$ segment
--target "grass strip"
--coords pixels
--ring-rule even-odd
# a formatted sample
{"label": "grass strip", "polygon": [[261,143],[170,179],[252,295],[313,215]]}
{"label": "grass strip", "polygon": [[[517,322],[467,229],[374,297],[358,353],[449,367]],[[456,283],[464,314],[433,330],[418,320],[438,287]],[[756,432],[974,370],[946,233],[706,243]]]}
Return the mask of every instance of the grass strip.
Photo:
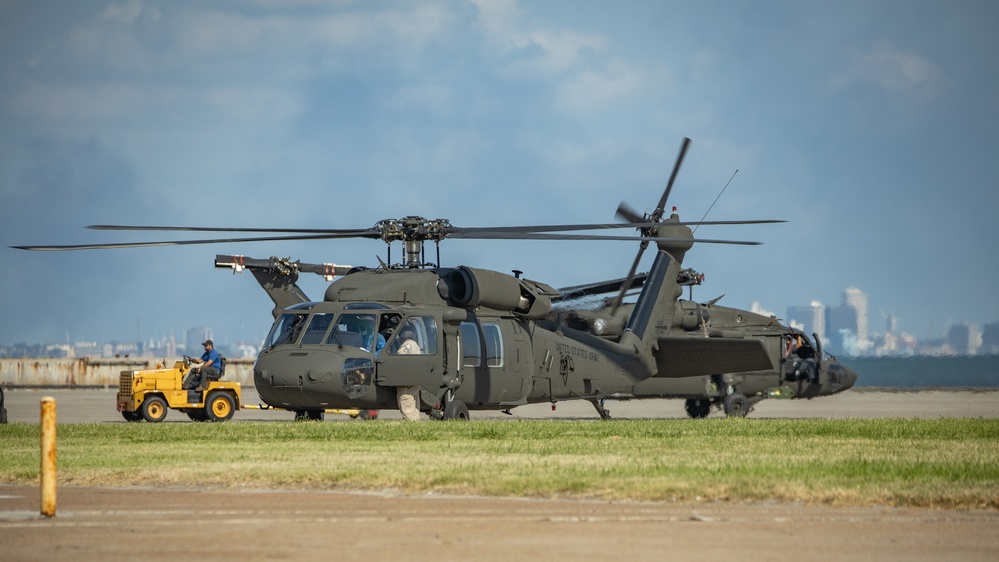
{"label": "grass strip", "polygon": [[[999,509],[999,419],[760,420],[744,419],[636,420],[592,421],[541,420],[414,423],[374,421],[195,423],[68,424],[58,427],[58,482],[64,485],[101,486],[113,485],[200,486],[223,488],[304,488],[535,497],[558,497],[661,501],[795,501],[824,504]],[[0,482],[26,484],[39,479],[39,425],[21,424],[0,425]]]}

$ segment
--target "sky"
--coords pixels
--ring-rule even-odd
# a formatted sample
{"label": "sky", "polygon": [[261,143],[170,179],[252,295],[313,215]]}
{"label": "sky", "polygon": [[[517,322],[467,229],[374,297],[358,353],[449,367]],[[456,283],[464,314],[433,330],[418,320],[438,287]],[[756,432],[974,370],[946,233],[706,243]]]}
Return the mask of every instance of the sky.
{"label": "sky", "polygon": [[[27,252],[10,246],[170,239],[167,234],[86,230],[92,224],[297,228],[368,228],[383,219],[413,215],[446,219],[458,227],[613,222],[619,202],[650,212],[662,195],[684,136],[693,140],[667,204],[687,220],[708,220],[783,219],[785,224],[698,228],[695,236],[764,242],[759,246],[696,245],[683,262],[707,276],[693,298],[746,309],[756,303],[784,319],[788,305],[839,304],[845,287],[857,287],[868,295],[871,332],[881,332],[890,313],[901,330],[922,338],[939,337],[951,324],[999,321],[997,250],[999,225],[999,3],[992,1],[572,1],[538,0],[292,1],[0,0],[0,344],[158,339],[199,325],[212,328],[217,342],[261,341],[270,327],[272,303],[250,274],[213,268],[216,253],[375,266],[386,245],[370,240],[275,242],[61,252]],[[638,248],[636,242],[445,241],[440,247],[443,265],[524,271],[526,277],[562,287],[625,276]],[[313,299],[321,299],[326,282],[304,274],[299,284]],[[640,270],[647,270],[653,258],[647,251]]]}

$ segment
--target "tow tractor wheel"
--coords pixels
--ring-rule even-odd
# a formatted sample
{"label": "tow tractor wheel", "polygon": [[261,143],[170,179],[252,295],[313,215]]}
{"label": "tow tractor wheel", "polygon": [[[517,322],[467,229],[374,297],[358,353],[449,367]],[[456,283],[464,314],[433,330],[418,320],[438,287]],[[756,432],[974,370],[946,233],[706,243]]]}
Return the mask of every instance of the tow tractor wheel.
{"label": "tow tractor wheel", "polygon": [[168,411],[167,405],[165,400],[158,396],[153,396],[145,399],[140,408],[142,418],[149,422],[156,423],[164,420]]}
{"label": "tow tractor wheel", "polygon": [[235,410],[235,404],[233,399],[228,393],[221,391],[215,391],[209,394],[205,407],[205,413],[208,420],[213,422],[226,421],[232,418]]}
{"label": "tow tractor wheel", "polygon": [[448,420],[452,420],[469,421],[469,412],[467,407],[461,400],[450,400],[445,406],[443,415],[443,419]]}

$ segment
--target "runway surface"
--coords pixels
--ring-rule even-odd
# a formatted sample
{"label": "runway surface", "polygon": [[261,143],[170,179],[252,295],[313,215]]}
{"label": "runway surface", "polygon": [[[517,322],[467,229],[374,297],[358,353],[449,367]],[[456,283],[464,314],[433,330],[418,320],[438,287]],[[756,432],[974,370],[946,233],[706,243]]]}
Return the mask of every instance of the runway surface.
{"label": "runway surface", "polygon": [[[911,391],[859,390],[853,389],[837,395],[806,400],[765,400],[757,404],[748,417],[755,418],[868,418],[891,417],[917,418],[960,417],[999,418],[999,389],[981,390],[941,390]],[[79,390],[57,389],[5,389],[9,422],[39,422],[41,397],[51,396],[56,399],[59,423],[101,422],[124,422],[115,408],[116,388]],[[535,404],[514,408],[512,417],[497,411],[471,411],[471,419],[562,418],[599,418],[591,403],[578,400],[558,402],[553,412],[550,404]],[[614,418],[687,418],[682,400],[649,399],[622,401],[608,400],[606,405]],[[265,411],[244,409],[235,414],[233,421],[290,420],[294,415],[286,411]],[[183,413],[170,410],[166,422],[191,423]],[[244,403],[259,404],[260,400],[251,387],[244,390]],[[397,410],[385,410],[378,415],[383,419],[401,419]],[[349,419],[346,415],[329,415],[328,420]],[[711,417],[723,417],[720,411],[713,411]]]}
{"label": "runway surface", "polygon": [[[59,487],[56,517],[39,517],[40,494],[37,486],[0,486],[0,558],[7,560],[101,560],[137,557],[153,561],[201,558],[236,560],[347,558],[370,560],[499,560],[526,559],[563,561],[610,557],[640,560],[737,558],[741,560],[879,560],[999,560],[999,512],[878,507],[837,507],[768,502],[742,504],[549,500],[275,490],[225,491],[198,489]],[[810,401],[764,401],[749,417],[827,417],[831,418],[922,417],[999,417],[999,391],[851,392]],[[59,423],[124,423],[114,408],[114,390],[8,390],[6,405],[11,422],[37,423],[42,396],[56,397]],[[652,417],[685,418],[681,400],[608,402],[616,418]],[[555,413],[545,404],[514,409],[515,417],[597,417],[588,403],[559,403]],[[290,412],[238,411],[233,422],[259,420],[289,421]],[[472,412],[473,418],[509,418],[497,412]],[[166,423],[193,423],[172,412]],[[398,411],[384,411],[382,419],[398,419]],[[328,421],[349,420],[347,416],[328,416]]]}

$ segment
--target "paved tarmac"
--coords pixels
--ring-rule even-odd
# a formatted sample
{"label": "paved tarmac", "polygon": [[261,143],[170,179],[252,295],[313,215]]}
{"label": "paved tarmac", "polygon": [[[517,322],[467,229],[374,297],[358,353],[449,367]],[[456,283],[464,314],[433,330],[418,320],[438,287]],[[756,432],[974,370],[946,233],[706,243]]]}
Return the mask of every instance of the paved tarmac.
{"label": "paved tarmac", "polygon": [[[999,418],[999,389],[981,390],[960,390],[894,391],[853,389],[837,395],[806,400],[766,400],[757,404],[748,417],[755,418],[869,418],[892,417],[918,418],[961,417]],[[79,390],[59,389],[4,389],[9,422],[39,422],[41,397],[50,396],[56,398],[58,423],[107,422],[124,422],[115,408],[116,388]],[[597,419],[598,415],[590,402],[578,401],[560,401],[553,412],[549,404],[535,404],[514,408],[512,417],[497,411],[471,411],[471,419],[511,419],[576,418]],[[648,399],[649,400],[607,401],[606,405],[613,417],[625,419],[648,418],[686,418],[682,400]],[[287,411],[242,409],[234,415],[233,421],[292,420],[293,414]],[[257,405],[261,402],[253,388],[244,388],[244,403]],[[166,422],[192,423],[182,412],[169,411]],[[401,419],[397,410],[387,410],[379,413],[380,419]],[[327,420],[350,419],[346,414],[327,415]],[[711,417],[723,417],[720,411],[713,411]]]}
{"label": "paved tarmac", "polygon": [[[636,560],[707,560],[725,558],[806,562],[825,560],[930,561],[999,560],[999,511],[985,511],[815,506],[770,502],[740,504],[722,503],[620,502],[377,494],[289,490],[222,491],[206,489],[59,487],[56,517],[41,518],[39,487],[0,485],[0,560],[102,560],[140,557],[146,560],[184,560],[194,558],[237,560],[359,559],[364,560],[535,560],[568,561],[609,557]],[[851,392],[810,401],[764,401],[750,417],[913,417],[999,417],[999,391]],[[56,397],[59,423],[124,423],[114,408],[114,390],[7,390],[6,393],[10,422],[38,423],[41,397]],[[615,417],[686,417],[679,399],[608,403]],[[590,404],[565,402],[554,413],[547,404],[514,409],[515,417],[597,417]],[[237,413],[234,422],[254,420],[290,421],[291,413],[244,410]],[[473,418],[510,418],[504,414],[472,412]],[[166,423],[192,423],[174,411]],[[398,418],[398,411],[384,411],[381,419]],[[330,415],[329,420],[350,418]]]}

